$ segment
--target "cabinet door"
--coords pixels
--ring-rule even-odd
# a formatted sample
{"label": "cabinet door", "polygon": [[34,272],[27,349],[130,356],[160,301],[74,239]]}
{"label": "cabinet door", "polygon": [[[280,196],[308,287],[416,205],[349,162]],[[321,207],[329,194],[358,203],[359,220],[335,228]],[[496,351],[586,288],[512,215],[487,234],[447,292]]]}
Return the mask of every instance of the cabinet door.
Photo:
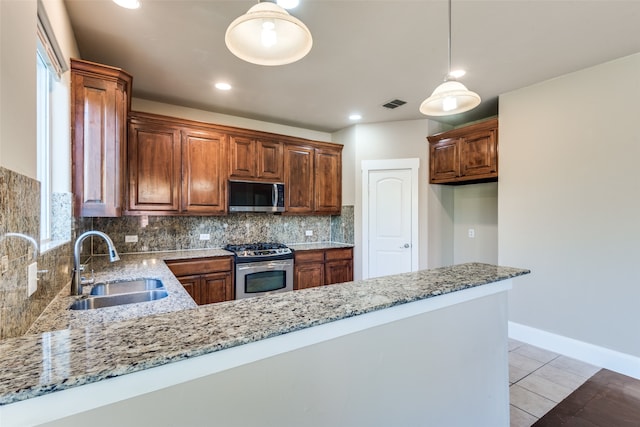
{"label": "cabinet door", "polygon": [[231,272],[222,272],[218,273],[214,273],[203,275],[201,277],[201,304],[208,304],[226,301],[234,299],[232,276]]}
{"label": "cabinet door", "polygon": [[128,158],[129,174],[129,210],[158,211],[178,211],[180,207],[181,167],[181,155],[180,132],[174,128],[153,124],[132,123],[130,126]]}
{"label": "cabinet door", "polygon": [[182,210],[187,212],[202,213],[226,213],[226,188],[225,135],[213,132],[193,130],[182,130],[182,137]]}
{"label": "cabinet door", "polygon": [[489,177],[493,175],[497,176],[497,135],[495,129],[472,132],[461,140],[461,157],[460,176],[477,178],[481,176]]}
{"label": "cabinet door", "polygon": [[341,197],[342,183],[341,174],[342,170],[341,159],[341,150],[336,150],[321,148],[315,149],[315,180],[314,184],[315,192],[314,211],[319,213],[328,214],[340,214],[341,210]]}
{"label": "cabinet door", "polygon": [[450,181],[456,178],[460,175],[460,155],[458,143],[459,139],[455,138],[440,140],[442,141],[430,144],[430,181],[434,183],[445,181]]}
{"label": "cabinet door", "polygon": [[325,283],[328,285],[338,283],[348,282],[353,280],[353,260],[338,260],[336,261],[327,261],[325,264]]}
{"label": "cabinet door", "polygon": [[124,170],[124,152],[127,109],[127,86],[114,80],[109,80],[82,74],[72,69],[71,104],[73,175],[73,187],[75,211],[75,216],[110,217],[120,216],[122,212],[124,179],[121,175]]}
{"label": "cabinet door", "polygon": [[265,179],[276,181],[282,181],[283,177],[283,144],[277,141],[257,140],[256,145],[257,160],[256,165],[256,178]]}
{"label": "cabinet door", "polygon": [[308,263],[297,265],[294,264],[294,289],[304,289],[313,287],[322,286],[325,284],[325,274],[324,264],[320,262],[321,263]]}
{"label": "cabinet door", "polygon": [[239,178],[250,178],[255,176],[256,154],[255,156],[256,147],[255,140],[247,137],[229,135],[230,157],[229,155],[230,165],[229,173],[230,177]]}
{"label": "cabinet door", "polygon": [[285,208],[287,213],[313,213],[313,192],[314,148],[302,146],[287,145],[285,148],[284,164],[285,198]]}
{"label": "cabinet door", "polygon": [[201,288],[200,281],[201,275],[193,275],[191,276],[182,276],[177,278],[182,285],[192,298],[197,305],[202,305],[200,292]]}

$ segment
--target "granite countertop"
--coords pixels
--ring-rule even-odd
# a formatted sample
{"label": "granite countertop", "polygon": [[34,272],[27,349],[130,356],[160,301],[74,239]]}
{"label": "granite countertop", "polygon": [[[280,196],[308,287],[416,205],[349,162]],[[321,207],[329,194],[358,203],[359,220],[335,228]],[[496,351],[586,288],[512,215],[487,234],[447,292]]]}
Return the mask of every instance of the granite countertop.
{"label": "granite countertop", "polygon": [[[95,325],[143,317],[151,315],[196,308],[197,305],[165,264],[163,260],[171,260],[195,258],[225,256],[229,256],[233,253],[220,249],[205,249],[129,254],[122,254],[119,262],[109,263],[107,256],[93,256],[88,269],[94,269],[95,283],[145,278],[160,279],[169,293],[168,297],[156,301],[131,304],[102,308],[98,310],[67,310],[69,306],[80,297],[70,295],[70,285],[65,286],[58,295],[48,306],[28,330],[26,334],[35,334],[71,328],[83,327],[90,324]],[[88,295],[92,286],[84,286],[83,295]]]}
{"label": "granite countertop", "polygon": [[[0,343],[0,406],[53,392],[182,360],[354,316],[527,274],[529,270],[474,263],[403,274],[220,303],[134,319],[111,322],[88,323],[65,329],[4,340]],[[149,270],[140,266],[137,272],[147,277]],[[156,253],[151,259],[158,259]]]}
{"label": "granite countertop", "polygon": [[[158,252],[122,254],[119,262],[109,263],[106,256],[93,256],[88,268],[94,270],[95,283],[145,278],[161,279],[170,296],[157,301],[103,308],[99,310],[81,310],[75,311],[66,309],[79,297],[70,295],[70,285],[65,286],[58,295],[28,330],[26,334],[36,334],[69,328],[82,327],[88,324],[99,324],[143,317],[151,315],[183,310],[197,307],[194,301],[167,267],[164,261],[173,260],[225,256],[229,256],[234,254],[223,249],[199,249],[195,250],[162,251]],[[335,248],[354,247],[349,244],[330,242],[319,242],[315,243],[289,244],[288,246],[297,251]],[[88,295],[92,286],[84,286],[83,295]]]}
{"label": "granite countertop", "polygon": [[289,244],[286,245],[294,251],[315,250],[329,249],[342,248],[351,248],[355,245],[351,244],[332,242],[317,242],[313,243],[309,243]]}

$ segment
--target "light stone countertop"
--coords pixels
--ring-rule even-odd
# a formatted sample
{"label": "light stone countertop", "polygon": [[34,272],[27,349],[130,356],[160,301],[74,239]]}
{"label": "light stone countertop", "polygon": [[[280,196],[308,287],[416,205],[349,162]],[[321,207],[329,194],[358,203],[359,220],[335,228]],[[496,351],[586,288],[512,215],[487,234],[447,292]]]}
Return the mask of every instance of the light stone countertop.
{"label": "light stone countertop", "polygon": [[[164,260],[171,260],[225,256],[229,256],[233,253],[220,249],[202,249],[196,250],[172,251],[129,254],[122,254],[120,261],[110,263],[106,256],[94,256],[88,266],[89,270],[94,269],[95,283],[145,278],[160,279],[169,293],[168,297],[155,301],[101,308],[97,310],[69,310],[68,307],[80,296],[70,296],[70,285],[65,286],[58,295],[48,306],[29,329],[26,334],[38,334],[63,329],[83,327],[90,324],[95,325],[131,319],[182,310],[196,308],[197,305],[165,264]],[[84,286],[83,295],[88,295],[92,286]]]}
{"label": "light stone countertop", "polygon": [[309,243],[289,244],[286,245],[294,251],[317,250],[327,249],[346,248],[351,248],[355,245],[350,244],[333,242],[318,242],[314,243]]}
{"label": "light stone countertop", "polygon": [[[78,322],[68,328],[40,334],[32,334],[0,341],[0,406],[57,391],[178,361],[354,316],[528,274],[529,270],[475,263],[454,266],[264,296],[214,304],[127,320],[114,321]],[[124,264],[142,262],[138,267],[131,265],[122,271],[134,277],[156,277],[169,281],[170,272],[162,261],[145,265],[144,261],[170,259],[157,253],[128,256]],[[173,253],[174,259],[195,257],[196,251],[188,251],[189,256]]]}
{"label": "light stone countertop", "polygon": [[[66,309],[80,297],[70,295],[70,285],[65,286],[58,295],[28,330],[26,334],[36,334],[92,324],[107,323],[198,307],[163,261],[185,259],[228,256],[234,253],[222,249],[198,249],[196,250],[185,250],[122,254],[119,262],[109,263],[106,256],[94,256],[87,268],[94,270],[95,283],[145,278],[160,279],[170,295],[166,298],[156,301],[102,308],[98,310],[81,310],[75,311]],[[354,247],[349,244],[330,242],[319,242],[315,243],[289,244],[292,249],[298,251],[337,248]],[[83,295],[88,295],[92,286],[84,286]]]}

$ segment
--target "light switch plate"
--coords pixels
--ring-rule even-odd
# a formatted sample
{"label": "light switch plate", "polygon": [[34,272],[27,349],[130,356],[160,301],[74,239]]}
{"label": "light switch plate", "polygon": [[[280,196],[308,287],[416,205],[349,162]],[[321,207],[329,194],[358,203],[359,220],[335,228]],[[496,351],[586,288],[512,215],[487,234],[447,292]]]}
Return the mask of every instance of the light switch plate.
{"label": "light switch plate", "polygon": [[29,298],[33,293],[35,293],[37,289],[37,262],[34,262],[28,266],[28,294]]}
{"label": "light switch plate", "polygon": [[305,236],[313,236],[313,231],[311,230],[306,230],[305,232]]}
{"label": "light switch plate", "polygon": [[200,234],[199,237],[200,240],[204,240],[207,241],[211,239],[210,234],[206,233],[202,233],[204,234]]}

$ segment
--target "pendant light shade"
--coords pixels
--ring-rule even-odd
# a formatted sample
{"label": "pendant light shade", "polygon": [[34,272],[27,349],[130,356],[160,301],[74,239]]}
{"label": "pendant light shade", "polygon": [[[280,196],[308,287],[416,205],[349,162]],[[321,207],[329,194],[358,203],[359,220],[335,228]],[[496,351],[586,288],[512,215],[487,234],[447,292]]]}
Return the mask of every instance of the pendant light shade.
{"label": "pendant light shade", "polygon": [[261,2],[250,8],[248,12],[234,20],[228,27],[225,37],[225,42],[229,50],[236,56],[241,59],[254,64],[272,66],[288,64],[296,61],[307,55],[312,46],[312,35],[304,23],[289,14],[285,9],[271,2]]}
{"label": "pendant light shade", "polygon": [[430,116],[444,116],[456,114],[468,111],[478,106],[481,102],[480,96],[476,93],[469,90],[461,83],[451,76],[451,0],[448,0],[448,7],[448,73],[445,79],[444,83],[440,84],[427,99],[423,101],[419,109],[422,114]]}
{"label": "pendant light shade", "polygon": [[450,79],[439,85],[427,99],[423,101],[419,109],[422,114],[433,116],[445,116],[465,112],[474,108],[480,104],[481,100],[480,96],[474,92],[470,91],[461,83],[452,79]]}

